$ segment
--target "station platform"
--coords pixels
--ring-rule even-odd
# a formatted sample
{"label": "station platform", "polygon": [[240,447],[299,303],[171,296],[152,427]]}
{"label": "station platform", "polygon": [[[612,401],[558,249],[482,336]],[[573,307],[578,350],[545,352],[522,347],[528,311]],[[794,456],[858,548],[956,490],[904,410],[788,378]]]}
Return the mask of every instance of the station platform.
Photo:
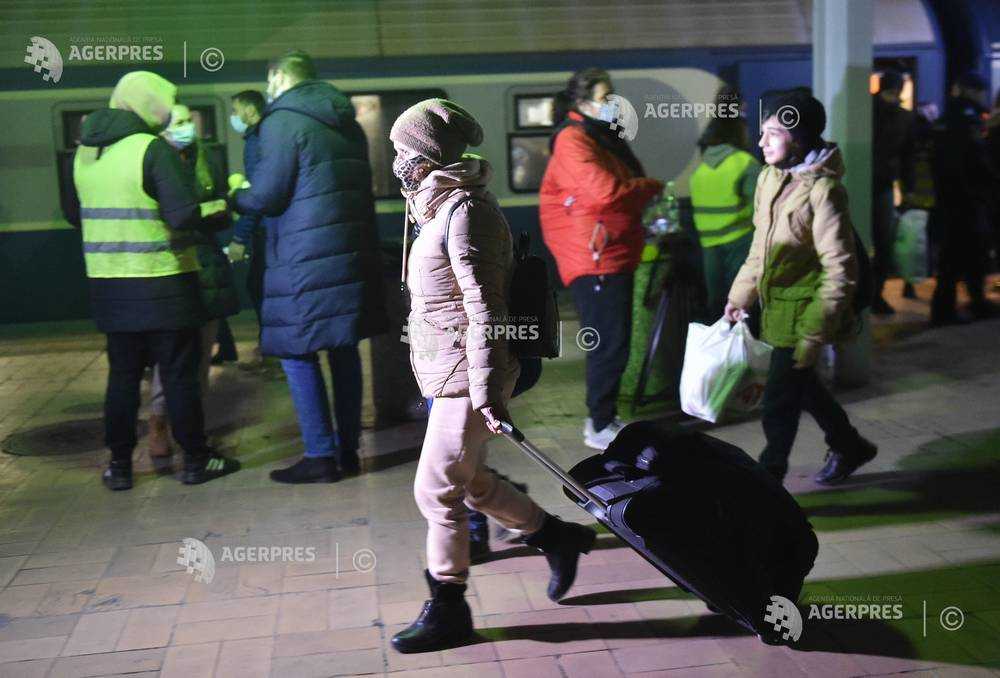
{"label": "station platform", "polygon": [[[838,393],[858,429],[879,446],[879,456],[846,484],[829,490],[811,482],[826,453],[818,427],[804,416],[786,485],[806,510],[820,538],[820,555],[803,591],[800,608],[886,602],[901,606],[900,619],[806,619],[800,640],[788,647],[768,647],[673,585],[608,533],[582,561],[576,585],[560,604],[545,598],[546,560],[522,546],[494,543],[495,556],[472,569],[468,594],[479,636],[464,648],[420,655],[399,655],[387,641],[417,615],[427,592],[422,578],[425,526],[412,498],[412,483],[423,430],[421,421],[363,432],[364,473],[331,485],[284,486],[271,483],[267,473],[300,455],[298,428],[280,367],[251,364],[256,329],[248,312],[233,321],[243,362],[213,368],[207,415],[211,434],[224,451],[241,459],[243,471],[195,488],[152,473],[142,440],[136,452],[137,484],[129,492],[109,493],[98,480],[108,454],[101,449],[101,411],[106,367],[101,338],[87,321],[0,328],[0,459],[0,676],[299,677],[353,675],[436,678],[673,676],[702,678],[738,676],[1000,675],[1000,325],[1000,319],[937,329],[925,327],[931,282],[918,287],[918,300],[900,300],[895,280],[888,291],[897,316],[874,321],[873,377],[867,386]],[[563,358],[547,362],[539,386],[511,403],[512,418],[540,448],[567,467],[591,453],[580,441],[584,411],[583,353],[569,340]],[[545,509],[569,519],[588,520],[538,468],[503,439],[491,441],[491,465],[525,483]],[[215,569],[209,583],[177,564],[186,538],[199,540],[214,553]],[[757,456],[764,439],[758,420],[713,428],[713,433]],[[238,555],[289,546],[295,558],[251,563]],[[573,338],[577,325],[569,318],[565,336]]]}

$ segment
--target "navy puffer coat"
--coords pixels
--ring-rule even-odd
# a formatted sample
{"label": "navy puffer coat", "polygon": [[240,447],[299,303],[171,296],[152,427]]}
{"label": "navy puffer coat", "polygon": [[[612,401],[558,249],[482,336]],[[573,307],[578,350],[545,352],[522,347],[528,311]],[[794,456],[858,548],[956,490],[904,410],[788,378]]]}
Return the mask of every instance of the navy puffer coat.
{"label": "navy puffer coat", "polygon": [[378,245],[367,142],[348,97],[327,82],[312,80],[302,82],[282,94],[265,109],[260,126],[260,155],[250,188],[236,192],[231,202],[239,213],[274,217],[267,222],[267,243],[261,340],[262,353],[282,357],[302,356],[324,349],[353,344],[388,329]]}

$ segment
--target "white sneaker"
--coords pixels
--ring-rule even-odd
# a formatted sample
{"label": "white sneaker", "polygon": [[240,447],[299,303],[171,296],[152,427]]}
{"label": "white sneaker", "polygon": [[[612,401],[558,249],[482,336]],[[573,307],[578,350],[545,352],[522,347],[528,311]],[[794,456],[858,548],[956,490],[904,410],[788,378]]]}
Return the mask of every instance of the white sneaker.
{"label": "white sneaker", "polygon": [[625,425],[623,421],[617,417],[603,429],[599,431],[594,431],[593,420],[589,417],[586,419],[583,433],[584,437],[584,444],[589,447],[603,451],[611,444]]}

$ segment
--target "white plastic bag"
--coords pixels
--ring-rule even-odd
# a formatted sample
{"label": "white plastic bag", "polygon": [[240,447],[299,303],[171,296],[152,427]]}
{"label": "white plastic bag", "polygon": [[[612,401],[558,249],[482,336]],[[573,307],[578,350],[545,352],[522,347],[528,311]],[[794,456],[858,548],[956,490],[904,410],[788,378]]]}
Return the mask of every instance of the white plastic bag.
{"label": "white plastic bag", "polygon": [[913,283],[918,283],[928,276],[928,243],[927,228],[929,215],[926,210],[910,209],[901,215],[898,221],[896,237],[894,245],[894,255],[897,271],[904,280]]}
{"label": "white plastic bag", "polygon": [[726,412],[750,412],[761,405],[773,347],[754,339],[744,319],[730,327],[730,322],[723,317],[710,327],[693,322],[689,325],[684,362],[680,384],[681,409],[688,414],[716,424]]}

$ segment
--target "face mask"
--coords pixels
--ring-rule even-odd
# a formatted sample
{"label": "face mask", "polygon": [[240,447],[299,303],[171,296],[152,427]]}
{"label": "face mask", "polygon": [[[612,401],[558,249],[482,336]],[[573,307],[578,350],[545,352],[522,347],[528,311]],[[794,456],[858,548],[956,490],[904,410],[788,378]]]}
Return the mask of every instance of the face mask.
{"label": "face mask", "polygon": [[165,133],[171,143],[176,147],[181,148],[185,148],[193,143],[196,137],[196,130],[194,122],[188,123],[168,128]]}
{"label": "face mask", "polygon": [[230,118],[230,124],[234,131],[241,135],[245,134],[246,130],[248,129],[248,125],[236,114],[232,114]]}
{"label": "face mask", "polygon": [[598,112],[597,118],[605,122],[613,122],[616,120],[618,113],[618,107],[616,104],[609,102],[602,102]]}
{"label": "face mask", "polygon": [[393,173],[401,182],[403,191],[408,192],[416,190],[422,180],[427,174],[426,160],[420,156],[407,157],[398,153],[393,162],[392,169]]}

